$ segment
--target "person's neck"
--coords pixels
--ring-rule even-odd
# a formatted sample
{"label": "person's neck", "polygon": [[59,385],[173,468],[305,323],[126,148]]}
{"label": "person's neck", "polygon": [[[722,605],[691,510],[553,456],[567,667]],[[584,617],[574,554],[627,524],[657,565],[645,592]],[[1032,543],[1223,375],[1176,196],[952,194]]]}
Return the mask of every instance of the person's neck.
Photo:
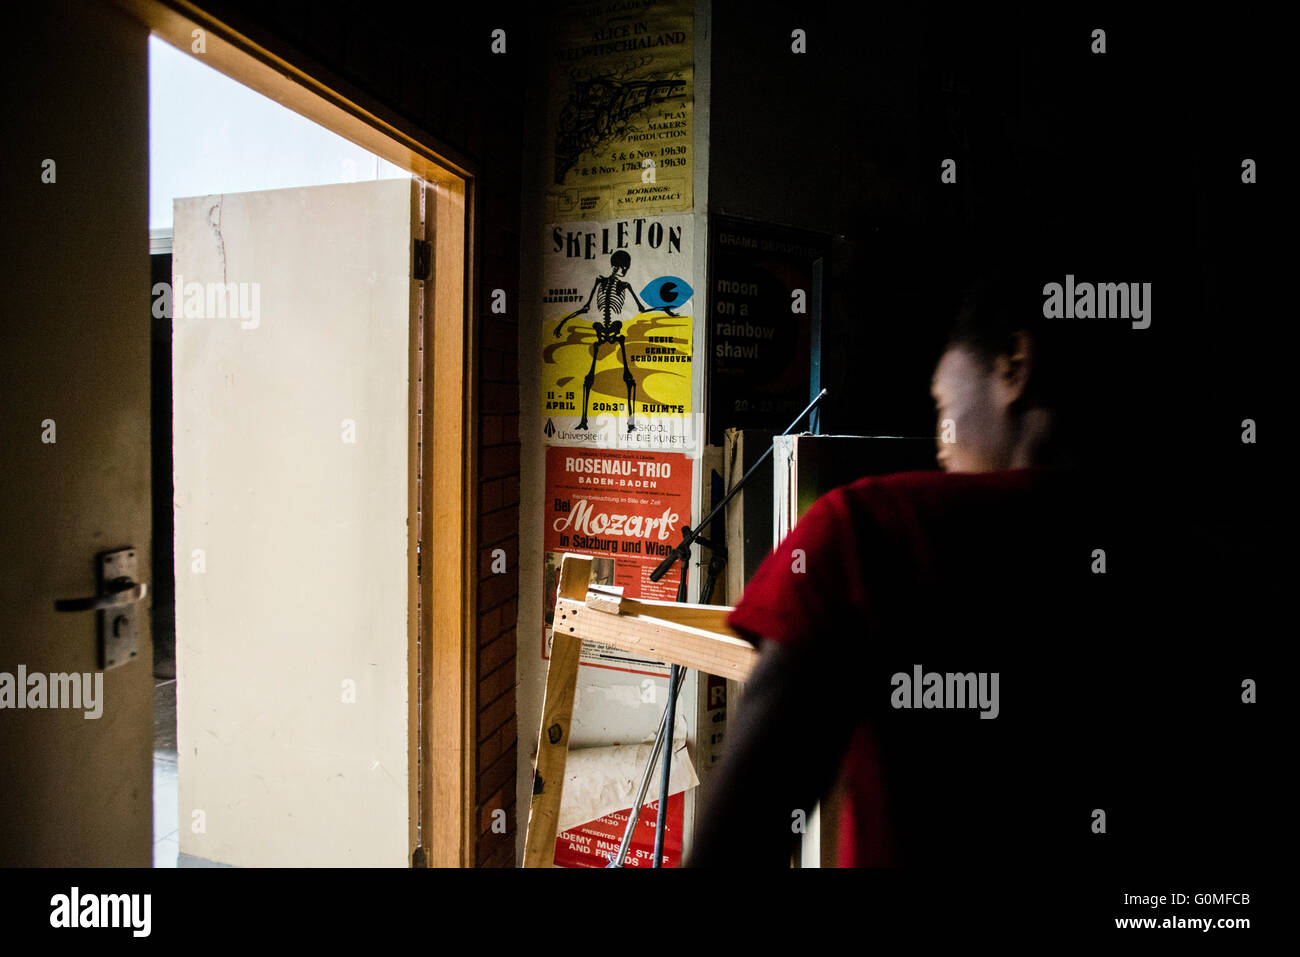
{"label": "person's neck", "polygon": [[1017,420],[1014,433],[1009,468],[1046,467],[1069,466],[1073,459],[1054,433],[1055,419],[1050,409],[1034,407],[1024,411]]}

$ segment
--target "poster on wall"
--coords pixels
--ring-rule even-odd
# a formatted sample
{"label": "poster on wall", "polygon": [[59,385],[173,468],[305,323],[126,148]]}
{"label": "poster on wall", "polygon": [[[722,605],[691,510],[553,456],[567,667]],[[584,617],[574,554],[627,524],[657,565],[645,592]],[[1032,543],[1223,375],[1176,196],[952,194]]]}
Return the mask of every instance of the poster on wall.
{"label": "poster on wall", "polygon": [[545,228],[542,271],[541,419],[538,424],[546,444],[698,453],[696,422],[701,418],[691,410],[694,358],[692,301],[693,216],[683,215],[549,225]]}
{"label": "poster on wall", "polygon": [[[565,551],[593,556],[592,583],[622,586],[626,597],[673,601],[676,597],[681,565],[677,564],[658,582],[650,582],[650,574],[681,540],[681,525],[689,524],[691,512],[692,461],[680,454],[550,447],[546,449],[546,480],[544,500],[544,625],[541,657],[548,658],[561,559]],[[668,665],[599,643],[584,642],[581,664],[640,674],[667,676]]]}
{"label": "poster on wall", "polygon": [[[555,852],[555,864],[562,867],[605,867],[620,847],[631,809],[629,808],[558,833]],[[651,867],[654,859],[654,840],[659,801],[655,799],[645,805],[639,818],[624,863],[624,867]],[[667,803],[668,812],[664,830],[663,867],[676,867],[680,865],[684,811],[684,794],[678,793],[669,796]]]}
{"label": "poster on wall", "polygon": [[711,218],[712,248],[710,278],[708,444],[724,445],[726,429],[766,429],[779,434],[809,402],[813,330],[813,264],[828,253],[827,237],[731,217],[717,216]]}
{"label": "poster on wall", "polygon": [[552,39],[548,131],[549,157],[547,201],[549,219],[607,218],[693,209],[693,0],[598,0],[571,5],[559,15]]}

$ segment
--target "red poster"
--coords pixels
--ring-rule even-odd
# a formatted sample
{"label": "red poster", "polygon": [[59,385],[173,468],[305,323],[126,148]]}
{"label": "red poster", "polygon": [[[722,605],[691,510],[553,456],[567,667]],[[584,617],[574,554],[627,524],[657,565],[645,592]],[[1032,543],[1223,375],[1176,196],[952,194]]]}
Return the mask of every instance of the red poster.
{"label": "red poster", "polygon": [[[559,834],[556,845],[555,864],[564,867],[605,867],[620,846],[630,813],[630,807]],[[657,799],[643,807],[624,863],[625,867],[650,867],[653,861],[654,841],[658,804]],[[684,794],[679,792],[668,797],[668,816],[664,835],[662,867],[676,867],[680,864],[684,807]]]}
{"label": "red poster", "polygon": [[[594,556],[591,582],[623,586],[625,597],[675,601],[680,572],[679,562],[659,582],[650,582],[650,574],[681,540],[681,525],[689,524],[691,511],[692,463],[686,454],[560,447],[546,448],[546,482],[544,514],[544,623],[542,657],[548,659],[560,563],[564,551]],[[668,666],[602,644],[586,642],[581,659],[583,664],[637,673],[667,675]]]}

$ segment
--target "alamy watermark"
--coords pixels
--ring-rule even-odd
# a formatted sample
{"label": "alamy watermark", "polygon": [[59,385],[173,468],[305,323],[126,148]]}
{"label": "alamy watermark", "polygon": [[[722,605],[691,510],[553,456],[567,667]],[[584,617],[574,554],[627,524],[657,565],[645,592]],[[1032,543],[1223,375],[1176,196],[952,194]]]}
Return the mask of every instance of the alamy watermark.
{"label": "alamy watermark", "polygon": [[894,709],[980,708],[980,719],[995,719],[999,713],[999,673],[951,673],[923,672],[921,664],[917,664],[910,675],[904,672],[895,673],[891,679],[891,704]]}
{"label": "alamy watermark", "polygon": [[1131,319],[1133,329],[1147,329],[1151,323],[1151,282],[1107,283],[1075,282],[1074,274],[1066,274],[1065,283],[1048,282],[1043,288],[1043,317],[1048,318],[1116,318]]}
{"label": "alamy watermark", "polygon": [[103,712],[103,673],[28,673],[25,665],[18,665],[17,674],[0,671],[0,709],[43,709],[50,708],[83,709],[85,719],[99,719]]}
{"label": "alamy watermark", "polygon": [[113,894],[83,894],[77,886],[72,886],[69,894],[56,894],[51,899],[50,926],[56,928],[130,928],[134,937],[148,937],[151,932],[151,893]]}
{"label": "alamy watermark", "polygon": [[[239,318],[241,329],[256,329],[260,324],[260,282],[214,283],[185,282],[182,274],[176,274],[174,283],[157,282],[152,288],[154,298],[152,315],[156,318]],[[180,290],[180,296],[174,296],[172,290]]]}

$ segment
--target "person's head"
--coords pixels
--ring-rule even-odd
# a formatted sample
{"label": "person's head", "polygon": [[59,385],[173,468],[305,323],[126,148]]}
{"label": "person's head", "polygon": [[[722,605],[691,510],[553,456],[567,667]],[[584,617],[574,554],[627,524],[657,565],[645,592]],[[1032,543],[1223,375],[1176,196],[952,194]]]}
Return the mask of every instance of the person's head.
{"label": "person's head", "polygon": [[1076,385],[1065,364],[1068,357],[1059,350],[1041,318],[1041,301],[1035,302],[1026,288],[1004,280],[983,280],[968,290],[934,372],[930,389],[936,405],[938,458],[941,467],[950,472],[984,472],[1069,461],[1065,446],[1065,407]]}

